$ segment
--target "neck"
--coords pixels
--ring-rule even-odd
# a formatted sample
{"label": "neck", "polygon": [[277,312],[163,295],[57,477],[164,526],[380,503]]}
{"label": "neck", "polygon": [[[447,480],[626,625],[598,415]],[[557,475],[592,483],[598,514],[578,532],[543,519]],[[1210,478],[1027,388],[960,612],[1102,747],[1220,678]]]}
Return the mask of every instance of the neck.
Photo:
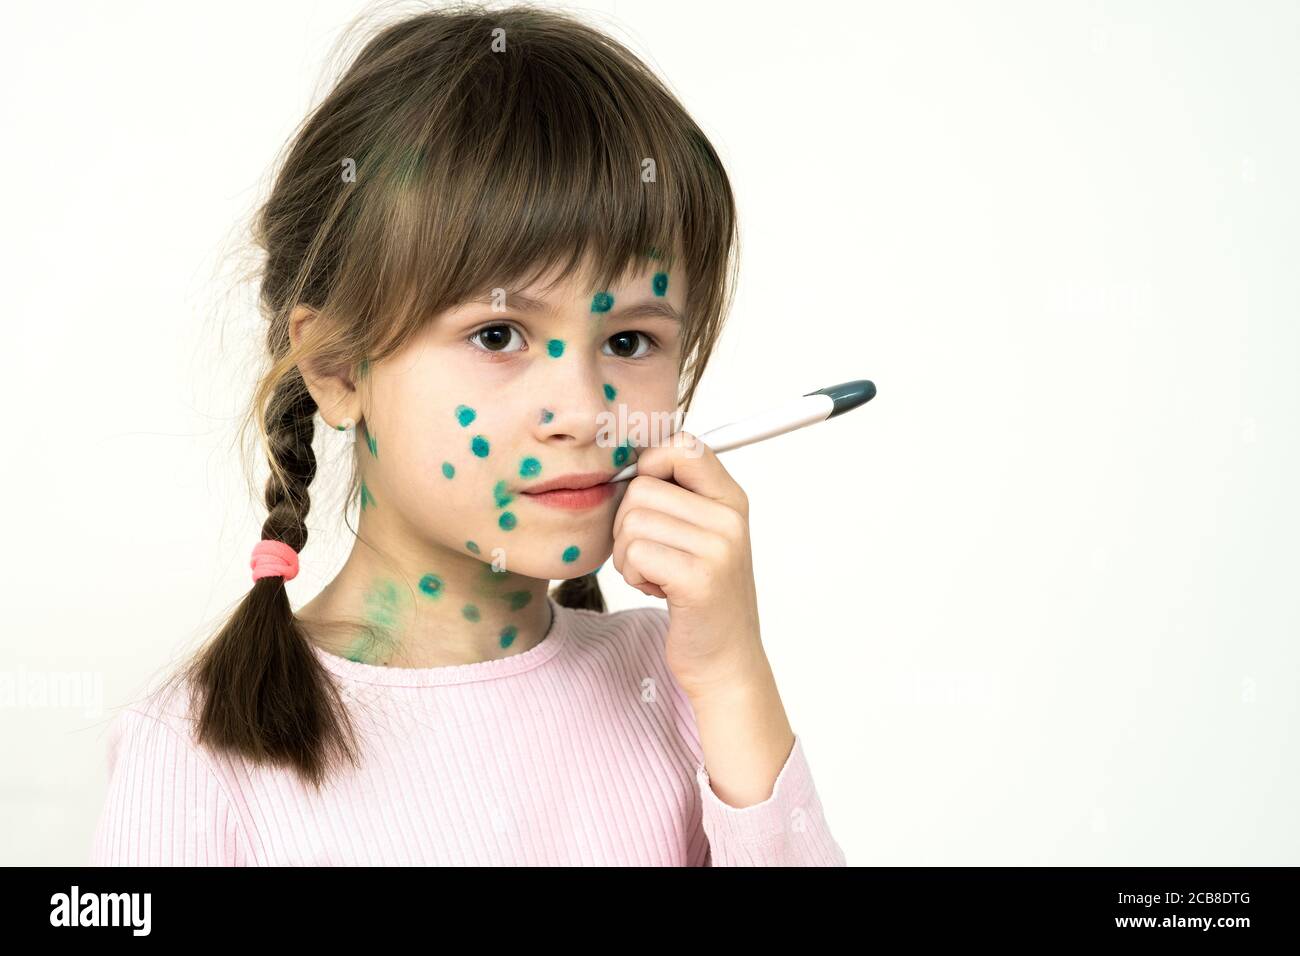
{"label": "neck", "polygon": [[415,547],[385,540],[378,550],[363,542],[369,539],[362,523],[350,557],[336,577],[315,598],[296,612],[311,640],[327,652],[364,663],[385,666],[421,668],[467,664],[507,657],[527,651],[542,641],[551,625],[551,612],[546,596],[550,581],[497,570],[483,557],[457,552],[439,545]]}

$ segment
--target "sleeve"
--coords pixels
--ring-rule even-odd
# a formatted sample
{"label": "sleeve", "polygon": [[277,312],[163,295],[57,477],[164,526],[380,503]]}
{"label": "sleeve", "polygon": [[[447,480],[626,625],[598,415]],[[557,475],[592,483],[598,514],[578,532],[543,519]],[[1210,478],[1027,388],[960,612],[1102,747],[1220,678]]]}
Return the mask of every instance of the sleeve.
{"label": "sleeve", "polygon": [[663,653],[670,620],[665,608],[649,608],[636,612],[645,616],[659,646],[655,649],[670,686],[677,730],[693,759],[700,802],[700,821],[708,846],[703,866],[777,866],[796,867],[847,866],[845,855],[830,832],[803,747],[803,740],[798,734],[766,800],[740,809],[726,803],[714,792],[705,766],[694,711],[686,694],[672,676]]}
{"label": "sleeve", "polygon": [[108,755],[109,781],[106,800],[94,833],[90,861],[91,866],[247,866],[252,854],[236,813],[218,776],[205,755],[183,735],[155,717],[130,708],[115,718],[109,732]]}
{"label": "sleeve", "polygon": [[713,790],[705,767],[700,762],[696,775],[702,802],[702,825],[709,844],[708,866],[778,866],[782,867],[847,866],[846,858],[829,829],[802,745],[802,739],[796,734],[792,749],[776,779],[771,795],[763,802],[738,809],[722,801]]}

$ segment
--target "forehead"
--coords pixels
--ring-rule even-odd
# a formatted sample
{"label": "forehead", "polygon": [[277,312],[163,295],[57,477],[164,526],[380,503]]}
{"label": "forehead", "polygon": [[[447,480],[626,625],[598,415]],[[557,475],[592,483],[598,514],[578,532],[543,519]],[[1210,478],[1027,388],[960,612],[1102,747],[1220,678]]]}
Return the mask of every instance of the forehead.
{"label": "forehead", "polygon": [[470,299],[470,303],[497,304],[504,297],[504,304],[515,310],[544,312],[572,302],[591,303],[594,311],[623,311],[616,306],[636,304],[638,313],[658,315],[681,322],[681,305],[684,301],[684,272],[679,264],[669,269],[656,259],[646,257],[628,264],[623,274],[606,285],[599,285],[588,261],[566,276],[562,276],[562,267],[557,266],[538,274],[536,278],[504,283]]}

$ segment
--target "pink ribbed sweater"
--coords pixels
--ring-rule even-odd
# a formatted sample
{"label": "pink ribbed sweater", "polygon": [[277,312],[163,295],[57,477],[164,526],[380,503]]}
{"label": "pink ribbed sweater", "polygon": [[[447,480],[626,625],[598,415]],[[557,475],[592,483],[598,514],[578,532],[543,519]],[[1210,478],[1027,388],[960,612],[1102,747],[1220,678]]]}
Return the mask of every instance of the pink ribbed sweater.
{"label": "pink ribbed sweater", "polygon": [[672,676],[663,655],[669,613],[660,607],[602,613],[564,608],[548,597],[555,616],[546,637],[527,651],[495,661],[411,670],[360,664],[312,647],[343,688],[362,746],[363,766],[344,770],[318,794],[283,769],[265,768],[199,747],[192,738],[183,684],[169,693],[157,692],[116,716],[109,730],[109,792],[93,838],[91,865],[703,865],[844,866],[845,858],[829,830],[798,735],[768,800],[740,809],[724,803],[711,789],[690,702]]}

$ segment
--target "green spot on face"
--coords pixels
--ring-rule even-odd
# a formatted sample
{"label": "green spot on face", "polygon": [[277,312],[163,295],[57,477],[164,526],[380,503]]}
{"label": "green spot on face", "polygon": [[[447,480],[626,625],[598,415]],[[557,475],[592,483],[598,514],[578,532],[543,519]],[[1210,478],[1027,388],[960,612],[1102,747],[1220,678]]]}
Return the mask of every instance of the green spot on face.
{"label": "green spot on face", "polygon": [[363,478],[360,488],[360,507],[363,512],[369,507],[374,506],[376,502]]}
{"label": "green spot on face", "polygon": [[476,554],[480,554],[480,547],[473,541],[471,540],[466,542],[466,548],[472,553]]}
{"label": "green spot on face", "polygon": [[367,425],[363,423],[364,431],[365,429],[366,439],[369,450],[373,457],[378,457],[377,452],[377,440],[373,435]]}
{"label": "green spot on face", "polygon": [[627,463],[629,455],[629,446],[626,444],[621,444],[613,451],[612,456],[613,463],[616,467],[620,467]]}
{"label": "green spot on face", "polygon": [[468,426],[476,417],[476,412],[471,408],[463,404],[456,406],[455,413],[457,420],[462,427]]}
{"label": "green spot on face", "polygon": [[504,530],[511,530],[516,526],[517,522],[516,516],[512,513],[507,511],[502,514],[499,519],[499,526]]}
{"label": "green spot on face", "polygon": [[496,506],[500,508],[504,507],[512,501],[515,496],[507,491],[505,480],[500,480],[495,485],[493,491]]}
{"label": "green spot on face", "polygon": [[462,612],[463,616],[468,620],[472,622],[477,622],[480,618],[480,613],[478,608],[474,604],[464,605]]}
{"label": "green spot on face", "polygon": [[651,259],[657,260],[661,258],[660,254],[654,247],[650,247],[646,252],[646,256]]}
{"label": "green spot on face", "polygon": [[549,423],[554,417],[553,413],[549,410],[543,409],[541,415],[541,424]]}
{"label": "green spot on face", "polygon": [[652,287],[653,293],[657,296],[661,296],[665,295],[668,285],[668,277],[667,273],[659,272],[654,275],[652,281]]}
{"label": "green spot on face", "polygon": [[563,553],[562,557],[565,563],[571,563],[577,559],[580,553],[580,549],[575,545],[570,545]]}
{"label": "green spot on face", "polygon": [[540,473],[541,465],[538,459],[532,457],[528,457],[522,460],[519,473],[521,477],[529,478],[534,477]]}
{"label": "green spot on face", "polygon": [[519,610],[528,604],[532,596],[532,592],[524,590],[511,592],[503,596],[510,604],[512,610]]}
{"label": "green spot on face", "polygon": [[369,372],[369,359],[363,359],[360,363],[358,369],[358,378],[363,378],[367,376]]}
{"label": "green spot on face", "polygon": [[430,573],[423,576],[419,583],[420,590],[427,595],[431,597],[437,597],[441,595],[443,590],[443,581],[435,575]]}
{"label": "green spot on face", "polygon": [[562,356],[566,344],[562,340],[554,339],[550,339],[547,344],[548,354],[552,357],[558,358]]}
{"label": "green spot on face", "polygon": [[475,435],[471,442],[471,449],[474,455],[481,458],[487,457],[489,453],[489,443],[487,439],[480,435]]}
{"label": "green spot on face", "polygon": [[616,389],[611,385],[606,382],[603,386],[604,395],[607,400],[613,400],[616,395]]}
{"label": "green spot on face", "polygon": [[347,426],[343,425],[337,425],[335,429],[341,431],[345,431],[347,430]]}
{"label": "green spot on face", "polygon": [[455,469],[453,465],[449,462],[444,462],[442,465],[442,472],[446,478],[450,479],[454,477]]}
{"label": "green spot on face", "polygon": [[500,637],[500,646],[507,649],[513,642],[517,635],[517,628],[513,625],[509,625],[502,630]]}
{"label": "green spot on face", "polygon": [[591,311],[595,313],[604,313],[609,311],[612,307],[614,303],[614,299],[612,295],[604,290],[595,294],[592,302]]}

